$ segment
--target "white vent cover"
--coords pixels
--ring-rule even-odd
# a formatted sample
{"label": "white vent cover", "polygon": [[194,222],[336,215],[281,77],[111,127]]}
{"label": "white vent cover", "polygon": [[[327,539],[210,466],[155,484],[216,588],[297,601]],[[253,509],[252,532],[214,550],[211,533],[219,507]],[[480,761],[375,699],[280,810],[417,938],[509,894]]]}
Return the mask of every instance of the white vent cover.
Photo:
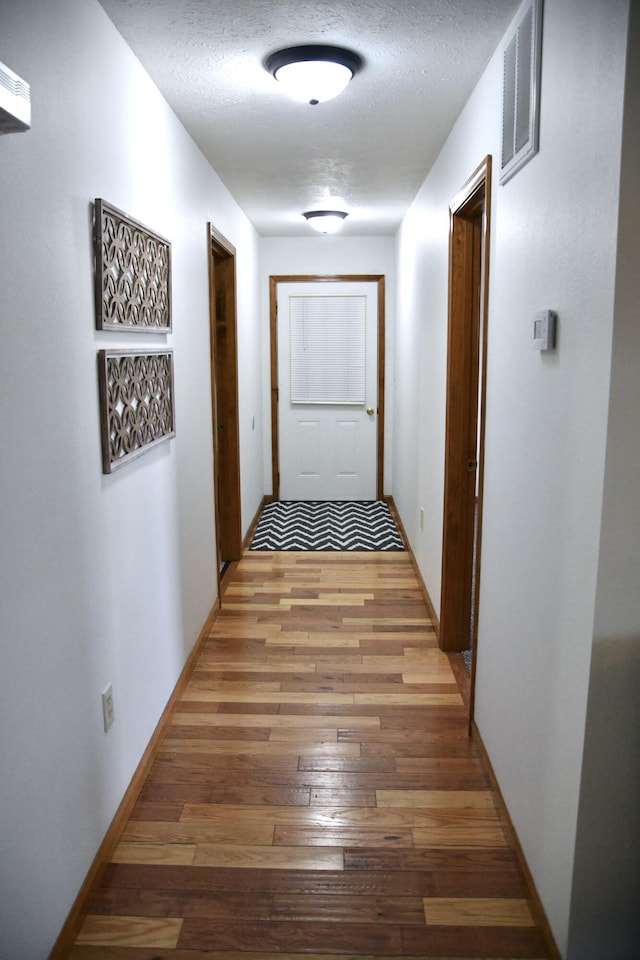
{"label": "white vent cover", "polygon": [[501,170],[500,183],[504,184],[538,151],[542,24],[542,0],[529,0],[520,10],[506,39],[503,57],[503,113]]}
{"label": "white vent cover", "polygon": [[0,62],[0,134],[22,132],[29,129],[31,125],[31,111],[30,86],[16,74]]}

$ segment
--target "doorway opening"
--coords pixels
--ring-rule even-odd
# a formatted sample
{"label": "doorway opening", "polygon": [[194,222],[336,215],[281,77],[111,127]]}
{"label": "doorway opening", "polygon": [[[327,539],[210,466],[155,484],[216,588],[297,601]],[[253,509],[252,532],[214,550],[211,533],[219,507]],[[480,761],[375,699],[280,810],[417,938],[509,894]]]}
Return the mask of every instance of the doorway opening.
{"label": "doorway opening", "polygon": [[237,347],[236,284],[235,248],[209,223],[208,229],[209,265],[210,329],[214,479],[214,497],[217,567],[219,582],[229,563],[240,559],[242,554],[239,441]]}
{"label": "doorway opening", "polygon": [[488,304],[491,180],[491,157],[487,156],[450,204],[449,305],[442,581],[439,643],[443,652],[454,653],[471,650],[470,715],[472,720],[477,646],[482,526],[486,377],[486,351]]}
{"label": "doorway opening", "polygon": [[270,324],[271,346],[271,425],[272,447],[272,500],[280,500],[281,482],[280,470],[282,453],[280,435],[280,407],[282,383],[279,368],[278,321],[278,299],[281,284],[317,284],[318,295],[332,296],[321,292],[324,285],[355,283],[374,284],[377,292],[377,403],[375,408],[371,406],[366,409],[366,415],[376,421],[374,494],[379,501],[383,498],[384,438],[384,413],[385,409],[384,386],[385,360],[385,279],[383,275],[338,275],[334,276],[308,275],[270,276]]}

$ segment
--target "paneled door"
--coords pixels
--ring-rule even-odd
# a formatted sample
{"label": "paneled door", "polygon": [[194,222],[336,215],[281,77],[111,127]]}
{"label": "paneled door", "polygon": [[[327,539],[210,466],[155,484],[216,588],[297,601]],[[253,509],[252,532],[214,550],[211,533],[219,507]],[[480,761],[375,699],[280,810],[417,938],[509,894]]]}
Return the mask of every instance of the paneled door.
{"label": "paneled door", "polygon": [[374,282],[341,282],[327,284],[308,282],[279,283],[277,297],[279,478],[281,500],[373,500],[377,499],[378,400],[378,284]]}

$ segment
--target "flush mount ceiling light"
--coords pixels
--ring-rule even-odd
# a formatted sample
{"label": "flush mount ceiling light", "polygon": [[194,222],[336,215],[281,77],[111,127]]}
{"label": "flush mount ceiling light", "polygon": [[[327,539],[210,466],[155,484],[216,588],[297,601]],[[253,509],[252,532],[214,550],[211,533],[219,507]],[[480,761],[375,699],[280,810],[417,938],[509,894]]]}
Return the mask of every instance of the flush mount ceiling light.
{"label": "flush mount ceiling light", "polygon": [[304,212],[303,216],[312,227],[320,233],[329,234],[337,232],[341,227],[348,214],[343,211],[323,210]]}
{"label": "flush mount ceiling light", "polygon": [[265,61],[266,68],[281,84],[288,95],[299,102],[304,102],[314,105],[331,99],[344,90],[351,78],[362,67],[362,60],[359,55],[347,49],[333,46],[312,44],[292,47],[280,50],[270,55]]}

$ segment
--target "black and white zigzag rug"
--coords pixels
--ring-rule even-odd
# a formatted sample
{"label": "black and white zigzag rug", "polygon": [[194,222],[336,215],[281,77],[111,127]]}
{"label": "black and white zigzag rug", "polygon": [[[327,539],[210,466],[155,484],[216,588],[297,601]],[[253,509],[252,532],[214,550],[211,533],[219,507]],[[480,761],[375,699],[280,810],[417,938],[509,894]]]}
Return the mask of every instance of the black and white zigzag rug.
{"label": "black and white zigzag rug", "polygon": [[279,501],[266,504],[260,517],[250,549],[265,551],[400,551],[406,549],[387,503],[380,501]]}

